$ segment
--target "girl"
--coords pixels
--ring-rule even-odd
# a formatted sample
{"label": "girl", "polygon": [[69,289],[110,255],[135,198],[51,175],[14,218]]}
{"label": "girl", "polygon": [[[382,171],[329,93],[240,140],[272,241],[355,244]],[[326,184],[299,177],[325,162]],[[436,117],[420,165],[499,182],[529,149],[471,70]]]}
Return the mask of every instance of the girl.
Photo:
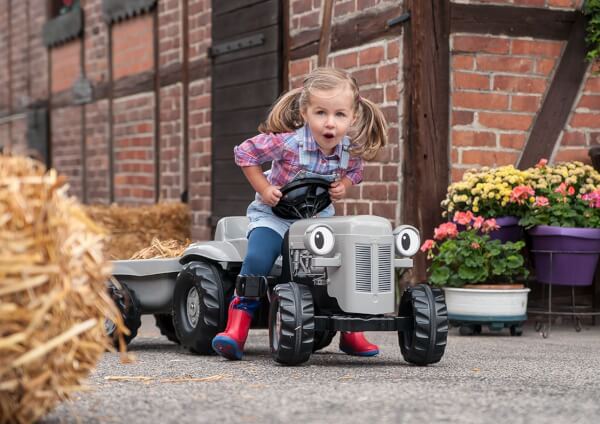
{"label": "girl", "polygon": [[[329,193],[334,202],[344,198],[349,187],[362,181],[363,159],[372,159],[387,142],[387,125],[380,109],[373,103],[360,97],[356,81],[343,71],[331,68],[319,68],[310,73],[305,79],[302,86],[283,95],[274,105],[266,121],[259,128],[260,134],[234,148],[235,160],[256,192],[256,198],[248,208],[247,215],[250,221],[248,232],[248,247],[240,275],[266,276],[281,253],[283,238],[293,221],[282,219],[274,215],[271,208],[277,204],[282,195],[279,188],[295,179],[317,177],[331,181]],[[217,353],[228,359],[241,359],[244,346],[253,314],[259,305],[259,299],[235,296],[229,307],[227,329],[213,339],[212,346]],[[362,332],[341,332],[339,348],[350,355],[371,356],[379,353],[378,346],[368,342]],[[320,213],[320,217],[334,216],[334,205],[330,205]],[[272,161],[271,170],[263,174],[260,164]]]}

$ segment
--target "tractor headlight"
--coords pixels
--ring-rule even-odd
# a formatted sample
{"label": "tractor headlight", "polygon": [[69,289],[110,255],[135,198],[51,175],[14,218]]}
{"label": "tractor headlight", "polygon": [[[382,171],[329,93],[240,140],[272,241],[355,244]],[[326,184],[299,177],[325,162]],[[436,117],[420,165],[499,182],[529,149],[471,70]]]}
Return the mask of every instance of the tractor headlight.
{"label": "tractor headlight", "polygon": [[394,231],[396,252],[401,256],[406,257],[410,257],[414,255],[418,252],[420,245],[420,238],[419,231],[415,227],[407,225],[397,227]]}
{"label": "tractor headlight", "polygon": [[329,254],[333,250],[335,243],[335,238],[332,229],[325,225],[317,224],[307,228],[304,235],[304,246],[313,254],[322,256]]}

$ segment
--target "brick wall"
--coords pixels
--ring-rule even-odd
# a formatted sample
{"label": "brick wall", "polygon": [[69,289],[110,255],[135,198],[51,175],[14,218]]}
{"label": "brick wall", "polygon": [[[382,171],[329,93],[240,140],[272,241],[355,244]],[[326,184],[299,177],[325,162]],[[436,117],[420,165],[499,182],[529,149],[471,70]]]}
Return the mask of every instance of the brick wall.
{"label": "brick wall", "polygon": [[81,106],[67,107],[54,109],[51,113],[52,126],[51,135],[53,141],[52,152],[52,161],[61,174],[69,177],[70,193],[80,198],[82,197],[82,186],[81,147]]}
{"label": "brick wall", "polygon": [[153,20],[152,13],[117,23],[112,28],[113,43],[112,47],[113,57],[113,78],[116,80],[123,77],[136,74],[145,71],[153,70],[154,64]]}
{"label": "brick wall", "polygon": [[58,46],[51,49],[50,53],[51,59],[51,87],[52,93],[56,93],[70,89],[80,74],[81,58],[81,44],[79,40],[73,40]]}
{"label": "brick wall", "polygon": [[453,0],[453,2],[467,4],[484,4],[507,5],[525,7],[552,8],[557,9],[563,8],[570,9],[580,9],[584,1],[585,0]]}
{"label": "brick wall", "polygon": [[154,100],[154,93],[147,93],[138,95],[116,99],[114,103],[114,128],[113,132],[114,142],[114,174],[115,202],[120,203],[147,204],[155,202],[154,173]]}
{"label": "brick wall", "polygon": [[[9,86],[10,82],[9,67],[9,43],[10,35],[7,30],[0,32],[0,52],[4,53],[0,55],[0,115],[8,114],[10,108],[9,105]],[[9,28],[8,2],[0,2],[0,28]],[[5,131],[6,134],[4,139],[0,138],[0,144],[5,143],[8,138],[8,128]],[[7,124],[0,124],[0,128],[4,127]]]}
{"label": "brick wall", "polygon": [[565,43],[559,41],[537,40],[464,34],[454,34],[451,38],[451,144],[452,180],[459,179],[466,169],[478,166],[497,166],[517,163],[552,77],[558,59]]}
{"label": "brick wall", "polygon": [[[211,212],[211,77],[198,79],[193,75],[189,76],[195,80],[189,84],[189,121],[188,125],[189,137],[189,200],[192,211],[192,235],[194,239],[204,240],[211,238],[211,228],[209,220]],[[190,0],[188,5],[189,41],[189,58],[190,62],[207,59],[207,50],[211,43],[211,0]]]}
{"label": "brick wall", "polygon": [[46,2],[34,1],[29,0],[30,13],[29,39],[30,41],[30,69],[33,71],[30,77],[31,96],[32,100],[40,100],[48,98],[48,51],[44,45],[42,39],[39,34],[46,20]]}
{"label": "brick wall", "polygon": [[160,175],[161,181],[160,186],[161,192],[159,197],[163,200],[178,201],[183,190],[184,179],[183,170],[183,149],[182,104],[183,99],[182,94],[182,84],[178,84],[161,89],[160,96],[161,107],[160,114],[160,119],[161,157],[160,164],[161,170]]}
{"label": "brick wall", "polygon": [[86,153],[87,187],[87,201],[91,204],[106,204],[110,202],[109,189],[109,177],[108,172],[109,164],[108,137],[109,127],[108,100],[102,100],[85,106],[85,122],[86,126],[85,131]]}

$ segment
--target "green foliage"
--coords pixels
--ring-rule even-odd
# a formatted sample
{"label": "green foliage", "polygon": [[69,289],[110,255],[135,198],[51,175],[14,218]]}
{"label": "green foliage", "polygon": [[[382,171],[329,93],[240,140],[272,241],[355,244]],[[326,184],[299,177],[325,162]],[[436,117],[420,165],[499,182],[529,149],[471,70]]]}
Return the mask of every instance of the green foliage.
{"label": "green foliage", "polygon": [[590,62],[596,60],[600,55],[600,0],[587,0],[584,5],[583,13],[589,17],[589,20],[586,29],[586,41],[589,47],[588,49],[587,58]]}
{"label": "green foliage", "polygon": [[429,256],[432,260],[429,270],[431,283],[436,286],[460,287],[466,284],[478,284],[511,283],[528,276],[529,272],[526,267],[524,258],[521,252],[525,244],[523,241],[502,243],[498,240],[491,240],[488,234],[482,235],[473,229],[460,232],[453,238],[448,238],[430,250]]}

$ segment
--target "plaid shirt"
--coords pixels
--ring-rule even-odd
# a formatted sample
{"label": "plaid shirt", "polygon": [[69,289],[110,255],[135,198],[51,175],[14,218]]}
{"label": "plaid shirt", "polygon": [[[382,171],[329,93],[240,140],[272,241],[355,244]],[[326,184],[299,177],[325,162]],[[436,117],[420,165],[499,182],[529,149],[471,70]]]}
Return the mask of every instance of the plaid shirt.
{"label": "plaid shirt", "polygon": [[271,172],[268,178],[270,185],[282,186],[293,180],[300,171],[304,170],[324,175],[330,175],[336,172],[340,173],[340,178],[347,176],[355,184],[362,182],[363,162],[361,157],[351,156],[348,164],[348,168],[344,170],[338,170],[342,152],[342,144],[338,144],[332,155],[327,156],[321,151],[310,131],[308,137],[304,139],[304,148],[309,154],[309,164],[305,167],[300,164],[299,139],[305,131],[275,134],[260,134],[243,142],[234,148],[235,162],[240,167],[260,165],[265,162],[272,161]]}

